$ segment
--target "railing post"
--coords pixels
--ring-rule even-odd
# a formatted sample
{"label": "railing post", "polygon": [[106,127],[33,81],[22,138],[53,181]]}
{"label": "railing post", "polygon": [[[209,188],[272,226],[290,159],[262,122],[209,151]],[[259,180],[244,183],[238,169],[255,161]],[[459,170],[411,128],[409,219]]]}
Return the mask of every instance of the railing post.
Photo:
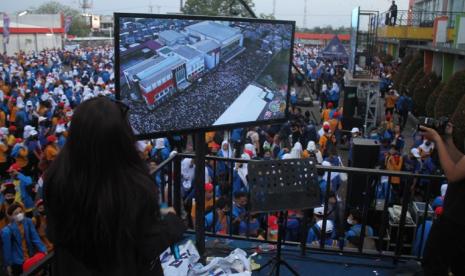
{"label": "railing post", "polygon": [[402,197],[402,206],[400,219],[396,242],[396,246],[394,259],[394,263],[396,264],[399,258],[399,257],[402,253],[401,251],[403,247],[403,236],[405,227],[406,217],[407,214],[410,197],[410,187],[411,181],[408,181],[412,178],[410,176],[407,181],[406,185],[404,185],[404,189]]}
{"label": "railing post", "polygon": [[[389,176],[389,182],[387,186],[386,197],[385,195],[385,200],[381,217],[381,221],[379,235],[378,247],[378,251],[382,254],[382,251],[383,241],[386,229],[386,225],[388,218],[388,208],[390,199],[391,191],[391,176]],[[381,178],[380,176],[379,181],[380,185],[382,185]],[[400,180],[403,181],[403,179]]]}
{"label": "railing post", "polygon": [[327,211],[329,201],[329,197],[331,186],[331,172],[329,169],[328,171],[325,196],[323,212],[323,219],[322,228],[320,232],[320,248],[324,248],[325,244],[326,237],[327,217]]}
{"label": "railing post", "polygon": [[181,157],[179,156],[175,156],[174,160],[173,183],[173,188],[174,200],[173,205],[175,210],[177,214],[181,214]]}
{"label": "railing post", "polygon": [[195,175],[194,180],[196,208],[195,228],[196,236],[196,246],[199,252],[201,258],[201,262],[204,262],[205,246],[205,158],[206,150],[205,133],[200,131],[195,133]]}

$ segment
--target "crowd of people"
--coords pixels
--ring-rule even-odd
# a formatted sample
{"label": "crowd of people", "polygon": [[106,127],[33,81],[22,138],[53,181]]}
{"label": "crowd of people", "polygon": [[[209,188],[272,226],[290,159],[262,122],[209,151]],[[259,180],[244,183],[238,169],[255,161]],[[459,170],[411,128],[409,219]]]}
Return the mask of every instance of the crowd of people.
{"label": "crowd of people", "polygon": [[[205,173],[205,229],[214,233],[246,235],[263,239],[277,239],[278,215],[248,212],[249,185],[247,160],[272,160],[302,158],[314,158],[322,166],[351,166],[352,142],[357,136],[380,140],[381,146],[378,168],[424,174],[438,174],[440,169],[434,143],[422,137],[420,132],[414,133],[411,147],[403,133],[412,99],[392,89],[392,75],[396,72],[397,63],[380,66],[381,89],[386,105],[385,116],[377,129],[371,133],[363,133],[358,127],[345,132],[342,123],[343,106],[339,96],[344,86],[341,75],[344,70],[318,56],[318,51],[301,50],[297,55],[304,77],[296,73],[294,85],[298,88],[306,76],[321,84],[317,94],[322,105],[320,118],[315,120],[310,111],[291,105],[289,122],[281,124],[236,129],[206,133],[208,154],[227,158],[240,158],[245,162],[207,161]],[[55,50],[27,53],[22,52],[13,56],[0,55],[0,174],[1,178],[0,215],[3,266],[9,273],[17,275],[35,259],[55,249],[46,234],[47,214],[43,199],[43,175],[65,144],[73,110],[82,102],[98,96],[114,98],[113,51],[111,47],[96,47],[70,51]],[[332,173],[329,185],[327,175],[319,175],[322,207],[314,209],[306,241],[317,246],[323,234],[328,246],[358,246],[362,224],[362,211],[355,206],[346,212],[343,191],[347,185],[347,174]],[[141,157],[153,173],[154,182],[159,189],[162,202],[168,196],[167,181],[170,171],[157,167],[175,152],[192,152],[187,136],[171,136],[166,138],[138,141],[137,146]],[[233,85],[244,84],[251,74],[246,70],[260,67],[256,60],[249,58],[244,53],[227,64],[243,73],[234,75],[240,79],[231,81],[227,78],[205,79],[195,87],[202,95],[194,94],[185,103],[187,109],[197,100],[203,102],[205,82],[216,82],[218,89],[236,91]],[[187,224],[193,228],[195,222],[195,161],[186,157],[181,164],[183,215]],[[388,198],[387,191],[392,190],[389,204],[400,203],[407,180],[400,177],[385,177],[376,186],[376,199]],[[424,199],[427,185],[432,185],[433,194],[438,195],[434,202],[435,209],[440,211],[445,188],[426,179],[417,179],[412,187],[415,198]],[[300,228],[305,216],[300,210],[289,210],[286,239],[298,241]],[[200,116],[183,117],[183,110],[177,110],[170,113],[159,113],[171,119],[194,122]],[[225,99],[223,90],[221,96],[208,95],[213,115],[215,106],[221,106]],[[376,230],[368,225],[365,232],[368,237],[377,235]],[[328,206],[323,206],[326,192],[329,186]],[[343,145],[348,146],[348,155],[342,152]],[[228,73],[219,70],[215,76]],[[244,61],[251,65],[243,67]],[[324,221],[326,230],[322,232]]]}
{"label": "crowd of people", "polygon": [[53,245],[48,239],[46,233],[47,221],[43,198],[43,186],[42,176],[66,142],[69,124],[75,107],[84,101],[99,96],[114,97],[113,47],[98,47],[94,48],[77,49],[73,51],[51,50],[27,53],[21,52],[12,56],[0,55],[0,175],[1,179],[0,212],[0,223],[2,247],[2,267],[12,275],[18,275],[45,254],[53,250]]}

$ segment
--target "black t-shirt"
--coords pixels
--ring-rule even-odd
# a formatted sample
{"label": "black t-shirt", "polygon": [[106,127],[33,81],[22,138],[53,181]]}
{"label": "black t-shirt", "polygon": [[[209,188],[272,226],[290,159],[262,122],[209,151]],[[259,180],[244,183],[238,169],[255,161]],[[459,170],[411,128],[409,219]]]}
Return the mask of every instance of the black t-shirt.
{"label": "black t-shirt", "polygon": [[455,183],[449,183],[448,186],[444,201],[444,205],[443,216],[456,223],[461,225],[465,225],[465,179]]}

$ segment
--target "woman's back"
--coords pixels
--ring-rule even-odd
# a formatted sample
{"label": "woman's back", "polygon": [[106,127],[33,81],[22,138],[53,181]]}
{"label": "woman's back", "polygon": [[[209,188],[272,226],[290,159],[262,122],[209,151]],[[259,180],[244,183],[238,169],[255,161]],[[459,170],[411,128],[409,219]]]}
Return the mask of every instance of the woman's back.
{"label": "woman's back", "polygon": [[126,108],[108,99],[101,97],[83,102],[74,113],[67,141],[61,152],[46,172],[44,184],[44,194],[48,220],[48,233],[55,246],[56,261],[54,266],[56,275],[96,275],[161,274],[161,268],[158,259],[159,254],[172,243],[180,239],[184,229],[181,222],[174,215],[162,222],[159,211],[156,187],[149,176],[147,168],[140,158],[135,148],[135,140],[126,117]]}

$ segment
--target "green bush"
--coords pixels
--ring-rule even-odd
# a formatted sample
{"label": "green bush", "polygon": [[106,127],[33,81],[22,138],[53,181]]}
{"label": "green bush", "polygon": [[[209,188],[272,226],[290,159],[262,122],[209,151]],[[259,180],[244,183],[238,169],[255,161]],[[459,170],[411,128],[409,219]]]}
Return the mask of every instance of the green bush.
{"label": "green bush", "polygon": [[413,55],[406,55],[403,59],[402,57],[402,62],[400,66],[397,71],[393,77],[394,86],[394,89],[399,90],[401,81],[402,80],[402,76],[409,64],[413,57]]}
{"label": "green bush", "polygon": [[414,75],[409,81],[406,86],[406,92],[409,96],[413,97],[414,91],[420,85],[420,81],[422,80],[425,75],[425,74],[422,68],[421,70],[417,71]]}
{"label": "green bush", "polygon": [[435,117],[445,116],[449,117],[453,114],[456,109],[459,102],[464,95],[465,79],[465,71],[459,71],[452,76],[446,84],[444,88],[439,95],[436,101],[435,106]]}
{"label": "green bush", "polygon": [[451,118],[451,121],[454,125],[454,142],[458,149],[464,152],[464,150],[465,144],[464,146],[465,138],[465,94],[458,103],[457,107]]}
{"label": "green bush", "polygon": [[434,90],[429,96],[425,107],[427,117],[433,117],[435,116],[434,112],[435,106],[436,101],[445,85],[445,84],[446,83],[442,82],[438,84]]}
{"label": "green bush", "polygon": [[435,89],[438,84],[440,83],[440,79],[436,75],[435,73],[427,73],[424,77],[420,79],[416,87],[413,91],[413,101],[415,106],[414,109],[414,114],[417,116],[422,116],[426,115],[426,105],[429,97]]}
{"label": "green bush", "polygon": [[[399,89],[400,91],[404,91],[406,90],[408,85],[412,79],[419,71],[423,71],[423,56],[421,53],[417,53],[412,59],[407,67],[403,73],[402,71],[401,80],[399,85]],[[411,94],[412,92],[413,91],[408,92]]]}

